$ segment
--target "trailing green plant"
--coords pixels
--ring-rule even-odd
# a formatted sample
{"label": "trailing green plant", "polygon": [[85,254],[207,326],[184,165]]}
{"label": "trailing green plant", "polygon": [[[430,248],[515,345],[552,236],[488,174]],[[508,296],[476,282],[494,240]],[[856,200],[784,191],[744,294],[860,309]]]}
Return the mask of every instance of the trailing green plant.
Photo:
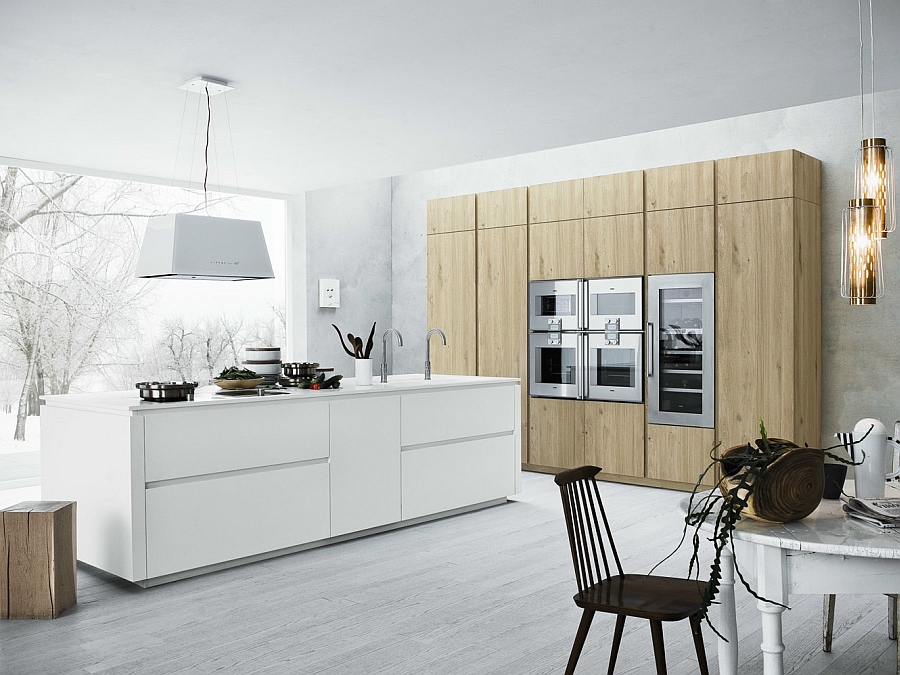
{"label": "trailing green plant", "polygon": [[[786,440],[769,438],[763,420],[759,418],[760,437],[754,444],[748,443],[739,451],[733,449],[722,456],[715,456],[720,442],[710,450],[710,463],[699,476],[690,496],[681,539],[675,549],[655,566],[651,572],[675,554],[684,543],[690,530],[693,550],[689,562],[689,575],[699,579],[701,531],[703,525],[711,526],[712,535],[707,538],[713,545],[713,557],[710,567],[709,581],[704,594],[704,607],[701,616],[721,639],[728,641],[709,620],[708,609],[714,603],[720,589],[722,576],[721,559],[723,551],[728,546],[734,551],[733,533],[756,488],[769,467],[786,452],[801,446]],[[737,480],[727,488],[709,490],[701,486],[711,471],[713,476],[718,465],[724,478],[733,477]],[[759,595],[744,577],[735,558],[734,565],[735,575],[751,595],[758,600],[785,607],[782,604]],[[838,444],[821,450],[824,455],[840,463],[855,466],[860,464],[832,452],[843,445]],[[871,427],[859,441],[863,440],[871,431]]]}

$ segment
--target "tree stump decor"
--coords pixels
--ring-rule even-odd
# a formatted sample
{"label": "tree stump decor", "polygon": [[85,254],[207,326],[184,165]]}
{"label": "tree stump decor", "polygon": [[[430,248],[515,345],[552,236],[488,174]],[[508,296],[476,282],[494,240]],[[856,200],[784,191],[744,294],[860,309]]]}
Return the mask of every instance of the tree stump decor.
{"label": "tree stump decor", "polygon": [[[748,469],[737,461],[748,452],[748,446],[735,446],[722,453],[721,460],[726,474],[719,483],[719,489],[726,498],[731,490],[738,487],[745,476],[752,485],[752,490],[742,490],[742,496],[746,501],[741,514],[760,521],[775,523],[784,523],[799,520],[808,516],[817,508],[822,498],[824,486],[824,452],[817,448],[799,447],[792,443],[778,439],[769,439],[769,446],[776,455],[759,477],[752,475],[746,476]],[[727,469],[736,466],[729,475]]]}

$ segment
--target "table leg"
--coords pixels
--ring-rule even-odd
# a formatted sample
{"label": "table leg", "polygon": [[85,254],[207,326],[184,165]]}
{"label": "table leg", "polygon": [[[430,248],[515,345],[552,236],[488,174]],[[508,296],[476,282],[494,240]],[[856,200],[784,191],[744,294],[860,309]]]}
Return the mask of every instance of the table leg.
{"label": "table leg", "polygon": [[758,586],[757,591],[760,596],[774,602],[757,601],[757,606],[761,614],[762,631],[763,675],[784,675],[783,660],[784,647],[782,629],[782,617],[787,601],[785,552],[782,548],[756,545],[756,577]]}
{"label": "table leg", "polygon": [[738,651],[738,644],[734,588],[735,579],[734,572],[734,559],[731,550],[726,547],[722,550],[721,563],[721,583],[718,598],[720,604],[719,609],[719,623],[717,628],[728,641],[718,640],[719,675],[737,675]]}

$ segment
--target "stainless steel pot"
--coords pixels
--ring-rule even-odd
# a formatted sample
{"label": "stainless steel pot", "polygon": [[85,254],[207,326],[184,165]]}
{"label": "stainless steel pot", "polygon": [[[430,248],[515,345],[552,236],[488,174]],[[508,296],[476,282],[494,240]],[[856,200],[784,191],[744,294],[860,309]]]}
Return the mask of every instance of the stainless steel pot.
{"label": "stainless steel pot", "polygon": [[199,382],[155,382],[140,382],[135,385],[139,392],[140,399],[156,402],[189,401],[194,400],[194,393]]}

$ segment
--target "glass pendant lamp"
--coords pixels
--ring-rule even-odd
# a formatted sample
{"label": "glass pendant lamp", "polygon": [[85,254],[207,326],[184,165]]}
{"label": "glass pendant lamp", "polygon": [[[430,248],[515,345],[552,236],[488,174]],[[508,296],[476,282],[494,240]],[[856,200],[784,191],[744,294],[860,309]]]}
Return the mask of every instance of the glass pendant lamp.
{"label": "glass pendant lamp", "polygon": [[894,176],[892,151],[884,138],[873,137],[863,140],[857,152],[855,179],[855,194],[857,198],[873,200],[880,210],[880,220],[876,229],[878,236],[884,238],[896,228],[894,204]]}
{"label": "glass pendant lamp", "polygon": [[842,297],[849,298],[851,305],[874,305],[877,298],[882,296],[884,291],[881,251],[881,239],[878,228],[883,219],[880,208],[872,198],[857,198],[851,200],[843,212],[842,225],[842,256],[841,293]]}

